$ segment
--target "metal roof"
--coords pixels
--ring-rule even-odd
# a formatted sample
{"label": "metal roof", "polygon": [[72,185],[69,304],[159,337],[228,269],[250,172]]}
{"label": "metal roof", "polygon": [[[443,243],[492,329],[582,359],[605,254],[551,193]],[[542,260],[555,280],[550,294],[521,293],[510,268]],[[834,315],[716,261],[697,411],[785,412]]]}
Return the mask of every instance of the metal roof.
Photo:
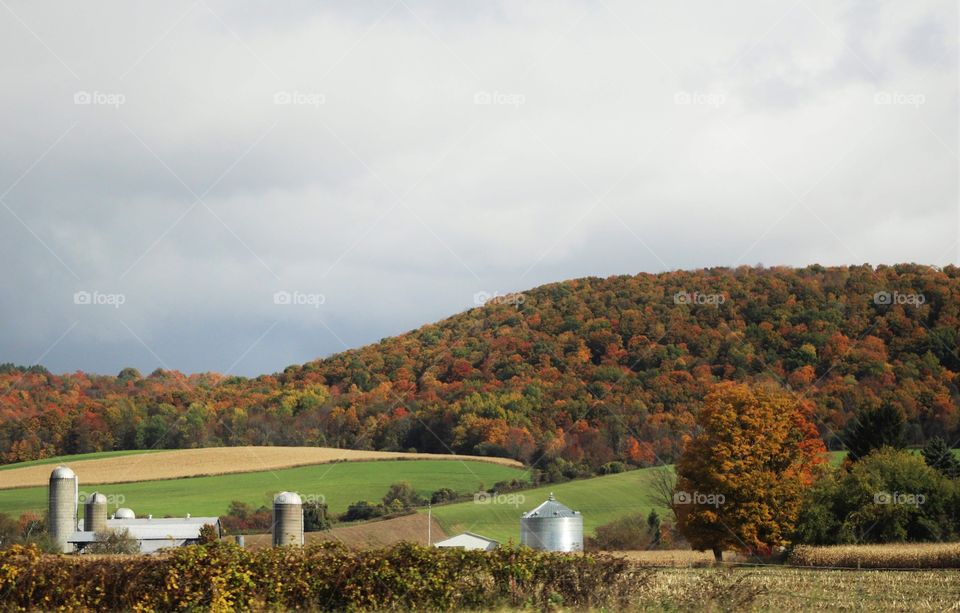
{"label": "metal roof", "polygon": [[[218,517],[193,517],[189,518],[175,518],[107,519],[107,529],[127,529],[131,537],[138,540],[159,540],[170,541],[199,538],[200,529],[205,525],[219,526],[220,521]],[[81,531],[73,534],[68,540],[74,543],[93,542],[96,538],[95,532]]]}
{"label": "metal roof", "polygon": [[469,550],[491,550],[496,549],[499,545],[499,541],[470,532],[466,532],[438,542],[434,543],[434,547],[445,548],[461,548]]}
{"label": "metal roof", "polygon": [[207,524],[218,526],[220,522],[218,517],[193,517],[189,518],[165,518],[107,519],[107,528],[120,529],[126,528],[134,538],[142,539],[147,538],[197,538],[202,527]]}
{"label": "metal roof", "polygon": [[521,518],[539,518],[562,517],[571,517],[580,516],[579,512],[573,510],[557,501],[552,492],[546,501],[534,509],[523,514]]}

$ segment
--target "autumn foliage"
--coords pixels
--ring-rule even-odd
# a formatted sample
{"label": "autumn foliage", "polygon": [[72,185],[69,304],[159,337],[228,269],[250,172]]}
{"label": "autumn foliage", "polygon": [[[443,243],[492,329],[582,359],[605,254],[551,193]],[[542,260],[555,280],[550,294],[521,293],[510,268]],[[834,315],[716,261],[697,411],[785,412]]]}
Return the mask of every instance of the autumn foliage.
{"label": "autumn foliage", "polygon": [[767,554],[775,547],[786,545],[794,530],[805,490],[815,478],[818,465],[824,464],[824,446],[811,419],[811,406],[801,398],[772,384],[756,385],[727,382],[719,385],[707,396],[698,418],[701,431],[689,442],[677,464],[677,490],[673,500],[679,529],[695,549],[719,552],[733,549]]}
{"label": "autumn foliage", "polygon": [[[496,301],[402,335],[269,375],[249,378],[158,370],[144,377],[131,368],[116,377],[82,373],[54,375],[41,368],[0,367],[0,461],[11,462],[63,454],[119,449],[251,445],[312,445],[350,448],[507,456],[570,475],[615,461],[641,466],[674,462],[694,427],[697,411],[709,389],[720,381],[777,381],[809,398],[820,434],[833,449],[854,415],[888,403],[905,417],[904,443],[921,444],[931,436],[960,439],[958,396],[960,385],[960,269],[907,265],[872,267],[838,267],[712,269],[572,280],[531,289],[522,301]],[[923,295],[922,303],[875,299],[885,292],[892,296]],[[724,299],[703,302],[694,298],[713,294]]]}
{"label": "autumn foliage", "polygon": [[176,548],[165,554],[149,556],[44,556],[35,548],[14,547],[0,553],[0,607],[3,611],[36,610],[91,611],[365,611],[555,609],[560,605],[577,610],[624,610],[649,583],[650,574],[623,559],[593,554],[559,554],[507,547],[491,552],[426,547],[403,543],[387,549],[351,551],[339,544],[250,550],[223,543]]}

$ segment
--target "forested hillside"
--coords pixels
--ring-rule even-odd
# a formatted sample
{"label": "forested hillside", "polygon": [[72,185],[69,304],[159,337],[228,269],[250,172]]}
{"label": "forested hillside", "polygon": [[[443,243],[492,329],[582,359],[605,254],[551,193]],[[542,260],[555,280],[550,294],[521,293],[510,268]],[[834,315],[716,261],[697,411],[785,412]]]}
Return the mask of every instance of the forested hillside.
{"label": "forested hillside", "polygon": [[872,267],[714,269],[574,280],[542,286],[507,300],[498,300],[400,336],[255,379],[158,371],[145,378],[131,368],[114,377],[83,374],[53,375],[40,368],[0,368],[0,456],[7,463],[58,454],[129,448],[283,444],[504,455],[563,472],[592,469],[616,459],[641,466],[676,458],[706,390],[718,380],[774,379],[814,402],[821,434],[832,448],[841,445],[835,435],[858,410],[888,402],[901,407],[908,421],[907,442],[918,443],[935,434],[958,439],[960,294],[960,269],[907,265]]}

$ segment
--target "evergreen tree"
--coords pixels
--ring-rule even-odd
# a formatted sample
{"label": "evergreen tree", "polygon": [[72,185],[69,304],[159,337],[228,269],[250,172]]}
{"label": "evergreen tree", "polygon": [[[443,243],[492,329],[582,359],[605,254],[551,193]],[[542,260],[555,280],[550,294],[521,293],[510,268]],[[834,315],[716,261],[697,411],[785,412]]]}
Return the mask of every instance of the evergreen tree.
{"label": "evergreen tree", "polygon": [[843,438],[849,452],[850,459],[855,462],[870,454],[874,450],[882,447],[903,448],[904,414],[900,408],[886,401],[876,408],[867,409],[859,412],[852,425],[848,427]]}
{"label": "evergreen tree", "polygon": [[650,536],[650,549],[658,548],[661,543],[661,520],[655,509],[651,509],[650,513],[647,518],[647,525]]}
{"label": "evergreen tree", "polygon": [[960,462],[942,437],[934,437],[927,442],[922,451],[922,454],[927,465],[935,469],[945,476],[951,479],[957,478],[960,474]]}

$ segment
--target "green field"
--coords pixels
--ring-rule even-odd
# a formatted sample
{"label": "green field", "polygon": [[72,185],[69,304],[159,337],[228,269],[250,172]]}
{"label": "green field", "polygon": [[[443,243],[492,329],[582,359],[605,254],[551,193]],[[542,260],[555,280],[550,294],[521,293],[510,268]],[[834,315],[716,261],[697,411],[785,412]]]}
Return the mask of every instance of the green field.
{"label": "green field", "polygon": [[[433,491],[446,486],[460,493],[476,492],[481,485],[488,487],[499,481],[526,478],[523,469],[483,462],[447,460],[408,460],[404,461],[345,462],[260,472],[106,485],[80,485],[81,492],[101,492],[113,497],[111,507],[124,506],[132,508],[138,515],[213,516],[223,514],[232,500],[239,500],[257,506],[270,504],[275,493],[285,490],[297,491],[306,499],[326,501],[331,511],[337,513],[345,511],[348,505],[359,500],[380,501],[392,483],[408,480],[421,495],[428,498]],[[16,516],[25,511],[43,512],[46,508],[46,487],[0,490],[0,512]]]}
{"label": "green field", "polygon": [[[451,535],[466,531],[474,532],[497,540],[504,543],[511,539],[519,541],[519,519],[522,512],[530,510],[545,500],[552,491],[560,502],[583,514],[585,536],[592,534],[596,527],[630,514],[641,513],[645,515],[655,506],[662,517],[670,517],[672,512],[656,503],[652,485],[655,472],[663,468],[647,468],[624,473],[549,485],[540,488],[517,492],[523,499],[505,499],[501,502],[482,504],[467,502],[434,507],[433,514],[447,533]],[[831,452],[827,460],[833,468],[839,466],[847,452]],[[504,504],[508,501],[516,502],[516,505]]]}
{"label": "green field", "polygon": [[653,485],[656,471],[673,469],[647,468],[618,474],[574,481],[506,494],[502,500],[487,503],[467,502],[434,507],[433,514],[447,533],[451,535],[466,531],[474,532],[505,543],[512,538],[515,543],[519,541],[519,519],[522,512],[532,509],[545,500],[552,491],[560,502],[583,514],[585,535],[590,534],[598,526],[633,513],[648,513],[655,505],[663,518],[669,511],[656,505]]}
{"label": "green field", "polygon": [[67,463],[82,460],[90,460],[129,455],[135,455],[161,452],[170,450],[162,449],[149,449],[147,450],[129,450],[97,452],[84,454],[65,455],[15,463],[11,464],[0,465],[0,470],[7,470],[38,465]]}

